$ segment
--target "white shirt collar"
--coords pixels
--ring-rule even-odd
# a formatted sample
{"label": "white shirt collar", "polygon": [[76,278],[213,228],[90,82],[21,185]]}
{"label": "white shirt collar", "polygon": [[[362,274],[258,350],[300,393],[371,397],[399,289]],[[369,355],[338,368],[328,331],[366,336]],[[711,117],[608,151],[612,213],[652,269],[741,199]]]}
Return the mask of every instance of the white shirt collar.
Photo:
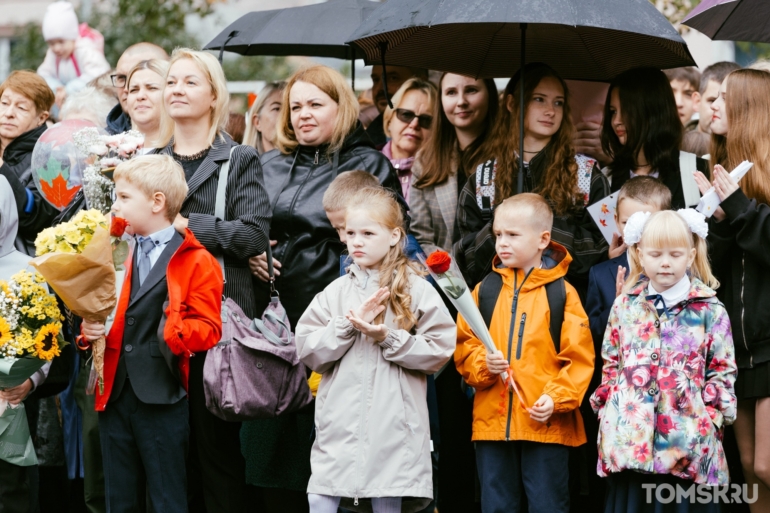
{"label": "white shirt collar", "polygon": [[674,306],[688,298],[691,283],[689,278],[686,274],[683,278],[673,286],[664,292],[657,292],[654,288],[651,281],[648,285],[648,290],[650,295],[655,295],[660,294],[668,307]]}

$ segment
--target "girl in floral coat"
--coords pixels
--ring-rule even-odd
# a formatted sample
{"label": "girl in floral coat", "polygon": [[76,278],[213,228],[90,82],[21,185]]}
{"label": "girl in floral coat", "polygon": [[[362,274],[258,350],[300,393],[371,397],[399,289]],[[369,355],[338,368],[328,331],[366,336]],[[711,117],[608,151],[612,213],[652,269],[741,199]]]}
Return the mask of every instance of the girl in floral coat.
{"label": "girl in floral coat", "polygon": [[[703,216],[692,209],[654,213],[639,212],[630,218],[624,232],[631,270],[625,291],[614,302],[602,348],[603,366],[602,383],[590,400],[600,422],[598,474],[608,477],[609,490],[605,512],[664,511],[651,485],[679,485],[685,493],[694,483],[712,486],[729,484],[729,475],[721,440],[723,427],[733,422],[736,414],[736,399],[733,388],[736,370],[730,322],[724,306],[716,299],[715,289],[718,285],[709,268],[705,239],[708,230]],[[713,502],[703,504],[694,497],[676,505],[676,512],[720,512],[720,505]]]}

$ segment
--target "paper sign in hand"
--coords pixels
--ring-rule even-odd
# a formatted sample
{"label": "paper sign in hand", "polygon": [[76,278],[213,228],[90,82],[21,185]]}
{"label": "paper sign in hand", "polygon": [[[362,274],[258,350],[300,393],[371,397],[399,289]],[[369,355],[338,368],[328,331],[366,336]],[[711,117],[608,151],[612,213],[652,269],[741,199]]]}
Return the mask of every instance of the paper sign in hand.
{"label": "paper sign in hand", "polygon": [[[719,206],[721,201],[713,186],[701,197],[701,198],[696,209],[698,211],[708,218],[712,216],[714,212]],[[730,176],[737,182],[753,167],[753,163],[748,161],[744,161],[733,170],[730,172]]]}
{"label": "paper sign in hand", "polygon": [[612,242],[613,233],[619,233],[615,220],[615,216],[618,192],[616,192],[586,208],[608,243]]}

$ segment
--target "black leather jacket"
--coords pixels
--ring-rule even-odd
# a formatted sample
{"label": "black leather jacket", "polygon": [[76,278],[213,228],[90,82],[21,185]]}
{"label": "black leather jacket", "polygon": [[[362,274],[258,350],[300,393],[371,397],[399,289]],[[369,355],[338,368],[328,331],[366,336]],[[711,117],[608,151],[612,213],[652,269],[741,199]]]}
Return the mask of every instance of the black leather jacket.
{"label": "black leather jacket", "polygon": [[[400,185],[388,159],[376,149],[360,124],[349,134],[337,156],[327,156],[325,147],[300,147],[293,153],[286,155],[275,149],[261,156],[265,186],[274,208],[269,239],[279,241],[272,254],[282,265],[276,286],[293,327],[314,297],[339,276],[339,258],[344,248],[335,229],[331,225],[322,206],[323,194],[336,175],[343,171],[364,170],[374,174],[384,186],[400,193]],[[267,305],[268,295],[266,286],[260,282],[257,294],[259,312]]]}

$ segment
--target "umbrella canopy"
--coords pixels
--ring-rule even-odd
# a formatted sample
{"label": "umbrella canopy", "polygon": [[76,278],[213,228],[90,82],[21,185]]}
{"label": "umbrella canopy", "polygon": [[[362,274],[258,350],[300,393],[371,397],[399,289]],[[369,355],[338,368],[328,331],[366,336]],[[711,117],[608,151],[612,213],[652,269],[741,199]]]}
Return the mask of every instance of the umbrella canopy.
{"label": "umbrella canopy", "polygon": [[332,0],[323,3],[291,8],[252,12],[243,16],[228,26],[203,48],[209,50],[219,50],[224,43],[224,50],[244,55],[262,55],[285,56],[294,55],[338,58],[342,59],[361,58],[362,54],[353,55],[353,50],[345,43],[347,38],[381,3],[367,0]]}
{"label": "umbrella canopy", "polygon": [[685,19],[682,23],[703,33],[713,40],[745,41],[770,43],[770,3],[766,0],[703,0]]}
{"label": "umbrella canopy", "polygon": [[349,37],[350,43],[364,51],[366,63],[380,63],[380,43],[387,42],[387,62],[396,65],[411,66],[450,72],[481,78],[510,77],[520,68],[521,24],[527,24],[526,43],[526,58],[528,62],[543,61],[553,68],[565,79],[608,81],[625,70],[642,66],[669,68],[695,64],[683,39],[663,15],[647,0],[388,0]]}

